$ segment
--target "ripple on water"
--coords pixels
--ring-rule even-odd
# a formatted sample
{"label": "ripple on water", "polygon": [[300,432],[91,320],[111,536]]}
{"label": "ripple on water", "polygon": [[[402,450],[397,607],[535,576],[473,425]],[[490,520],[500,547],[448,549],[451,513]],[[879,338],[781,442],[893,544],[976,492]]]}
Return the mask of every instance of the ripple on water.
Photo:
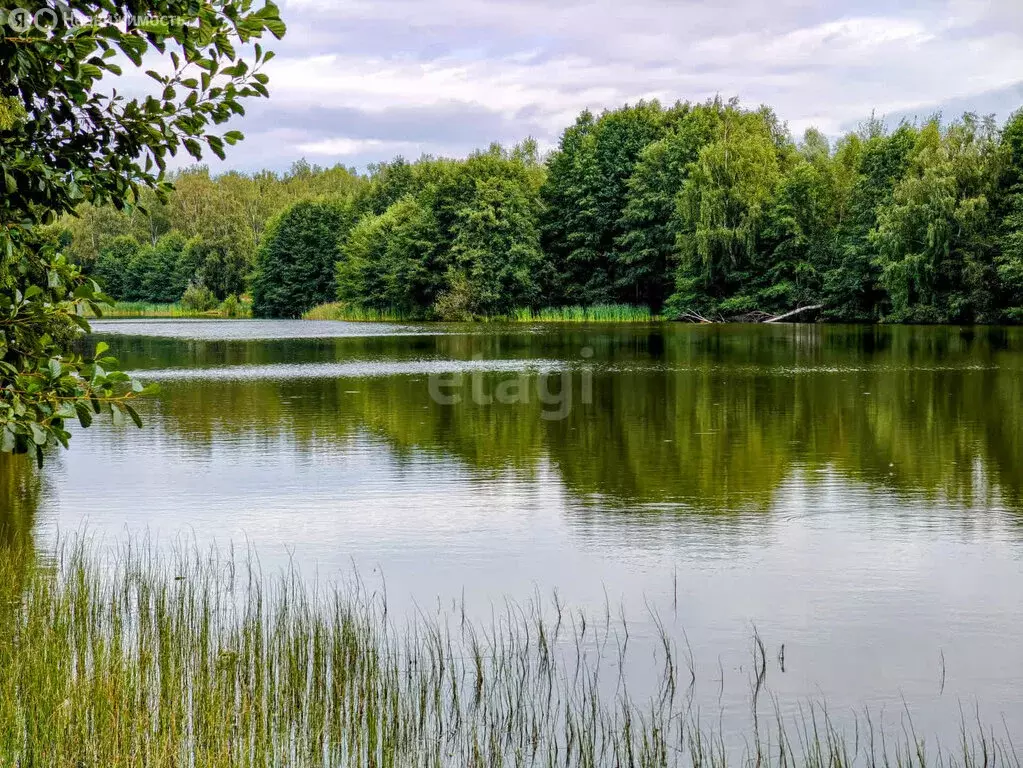
{"label": "ripple on water", "polygon": [[354,338],[372,336],[405,336],[444,335],[451,332],[440,327],[432,328],[423,325],[363,322],[278,320],[248,320],[162,319],[126,319],[122,320],[99,320],[91,322],[94,332],[100,334],[177,338],[207,341],[339,338]]}

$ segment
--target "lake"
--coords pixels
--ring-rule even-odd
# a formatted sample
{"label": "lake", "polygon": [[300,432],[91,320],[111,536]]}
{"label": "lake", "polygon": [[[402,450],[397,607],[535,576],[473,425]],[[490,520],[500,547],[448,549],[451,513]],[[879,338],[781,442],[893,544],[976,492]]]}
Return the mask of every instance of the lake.
{"label": "lake", "polygon": [[658,624],[693,658],[696,700],[711,719],[747,728],[755,632],[764,641],[768,689],[786,714],[808,700],[823,700],[839,716],[867,708],[900,725],[908,708],[917,731],[956,738],[962,714],[1023,737],[1023,329],[935,327],[605,325],[399,325],[284,321],[100,321],[93,329],[125,366],[162,390],[142,407],[145,429],[117,428],[105,421],[75,433],[71,450],[49,455],[42,478],[15,481],[7,469],[8,513],[44,547],[59,535],[82,530],[105,542],[146,534],[159,543],[251,547],[266,569],[293,563],[312,578],[331,580],[357,572],[402,617],[464,610],[481,622],[509,605],[557,602],[609,626],[624,621],[628,631],[630,686],[635,694],[654,682]]}

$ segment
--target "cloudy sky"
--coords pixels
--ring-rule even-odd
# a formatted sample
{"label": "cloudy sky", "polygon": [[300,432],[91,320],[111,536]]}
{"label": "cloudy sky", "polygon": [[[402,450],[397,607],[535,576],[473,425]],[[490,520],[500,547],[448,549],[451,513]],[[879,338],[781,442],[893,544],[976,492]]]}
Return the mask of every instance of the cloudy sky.
{"label": "cloudy sky", "polygon": [[271,99],[251,106],[241,126],[248,140],[234,148],[225,167],[284,169],[300,157],[325,166],[339,162],[358,167],[400,154],[412,159],[424,153],[459,156],[493,141],[512,143],[531,135],[547,148],[584,107],[597,111],[641,99],[702,100],[716,94],[739,97],[746,105],[770,104],[796,135],[812,124],[832,136],[855,127],[873,111],[890,120],[942,112],[948,117],[968,110],[1005,116],[1023,104],[1023,2],[1017,0],[650,0],[285,0],[279,4],[290,31],[267,70],[271,77]]}

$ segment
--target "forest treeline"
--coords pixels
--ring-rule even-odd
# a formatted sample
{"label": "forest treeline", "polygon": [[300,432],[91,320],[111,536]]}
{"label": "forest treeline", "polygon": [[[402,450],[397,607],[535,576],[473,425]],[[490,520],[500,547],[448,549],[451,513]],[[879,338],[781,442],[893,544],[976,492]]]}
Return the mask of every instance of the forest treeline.
{"label": "forest treeline", "polygon": [[126,208],[86,207],[55,225],[52,235],[119,300],[210,304],[250,292],[257,316],[296,317],[320,303],[338,301],[346,308],[404,318],[469,319],[507,315],[522,309],[631,303],[670,318],[753,318],[820,306],[811,319],[866,322],[1023,322],[1023,109],[1004,125],[970,114],[949,123],[936,118],[891,129],[874,119],[833,143],[815,129],[796,140],[771,110],[714,100],[699,104],[643,102],[597,115],[584,111],[545,158],[531,139],[509,150],[496,145],[460,160],[431,158],[383,163],[362,174],[340,166],[324,169],[299,162],[289,172],[211,175],[201,166],[180,172],[166,203],[151,195]]}

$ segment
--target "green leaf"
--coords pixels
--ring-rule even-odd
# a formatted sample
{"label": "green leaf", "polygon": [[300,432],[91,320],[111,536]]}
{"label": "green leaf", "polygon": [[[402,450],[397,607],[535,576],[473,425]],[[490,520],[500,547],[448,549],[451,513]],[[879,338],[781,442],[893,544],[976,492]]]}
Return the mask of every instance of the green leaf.
{"label": "green leaf", "polygon": [[202,150],[199,142],[191,138],[187,138],[182,142],[191,156],[198,160],[202,159]]}
{"label": "green leaf", "polygon": [[28,426],[30,430],[33,441],[38,447],[46,444],[48,437],[47,431],[36,422],[28,422]]}
{"label": "green leaf", "polygon": [[16,437],[11,425],[5,425],[2,431],[0,431],[0,452],[7,453],[11,453],[15,450],[16,444]]}
{"label": "green leaf", "polygon": [[276,39],[282,39],[286,32],[286,26],[283,21],[278,18],[265,19],[265,26]]}
{"label": "green leaf", "polygon": [[212,135],[208,135],[206,138],[207,143],[215,155],[222,160],[226,159],[223,141],[219,137]]}
{"label": "green leaf", "polygon": [[125,404],[124,408],[127,412],[136,426],[141,429],[143,427],[143,423],[141,418],[137,412],[131,405]]}
{"label": "green leaf", "polygon": [[75,409],[80,423],[83,428],[87,428],[91,426],[93,419],[92,413],[88,407],[82,404],[76,404]]}

